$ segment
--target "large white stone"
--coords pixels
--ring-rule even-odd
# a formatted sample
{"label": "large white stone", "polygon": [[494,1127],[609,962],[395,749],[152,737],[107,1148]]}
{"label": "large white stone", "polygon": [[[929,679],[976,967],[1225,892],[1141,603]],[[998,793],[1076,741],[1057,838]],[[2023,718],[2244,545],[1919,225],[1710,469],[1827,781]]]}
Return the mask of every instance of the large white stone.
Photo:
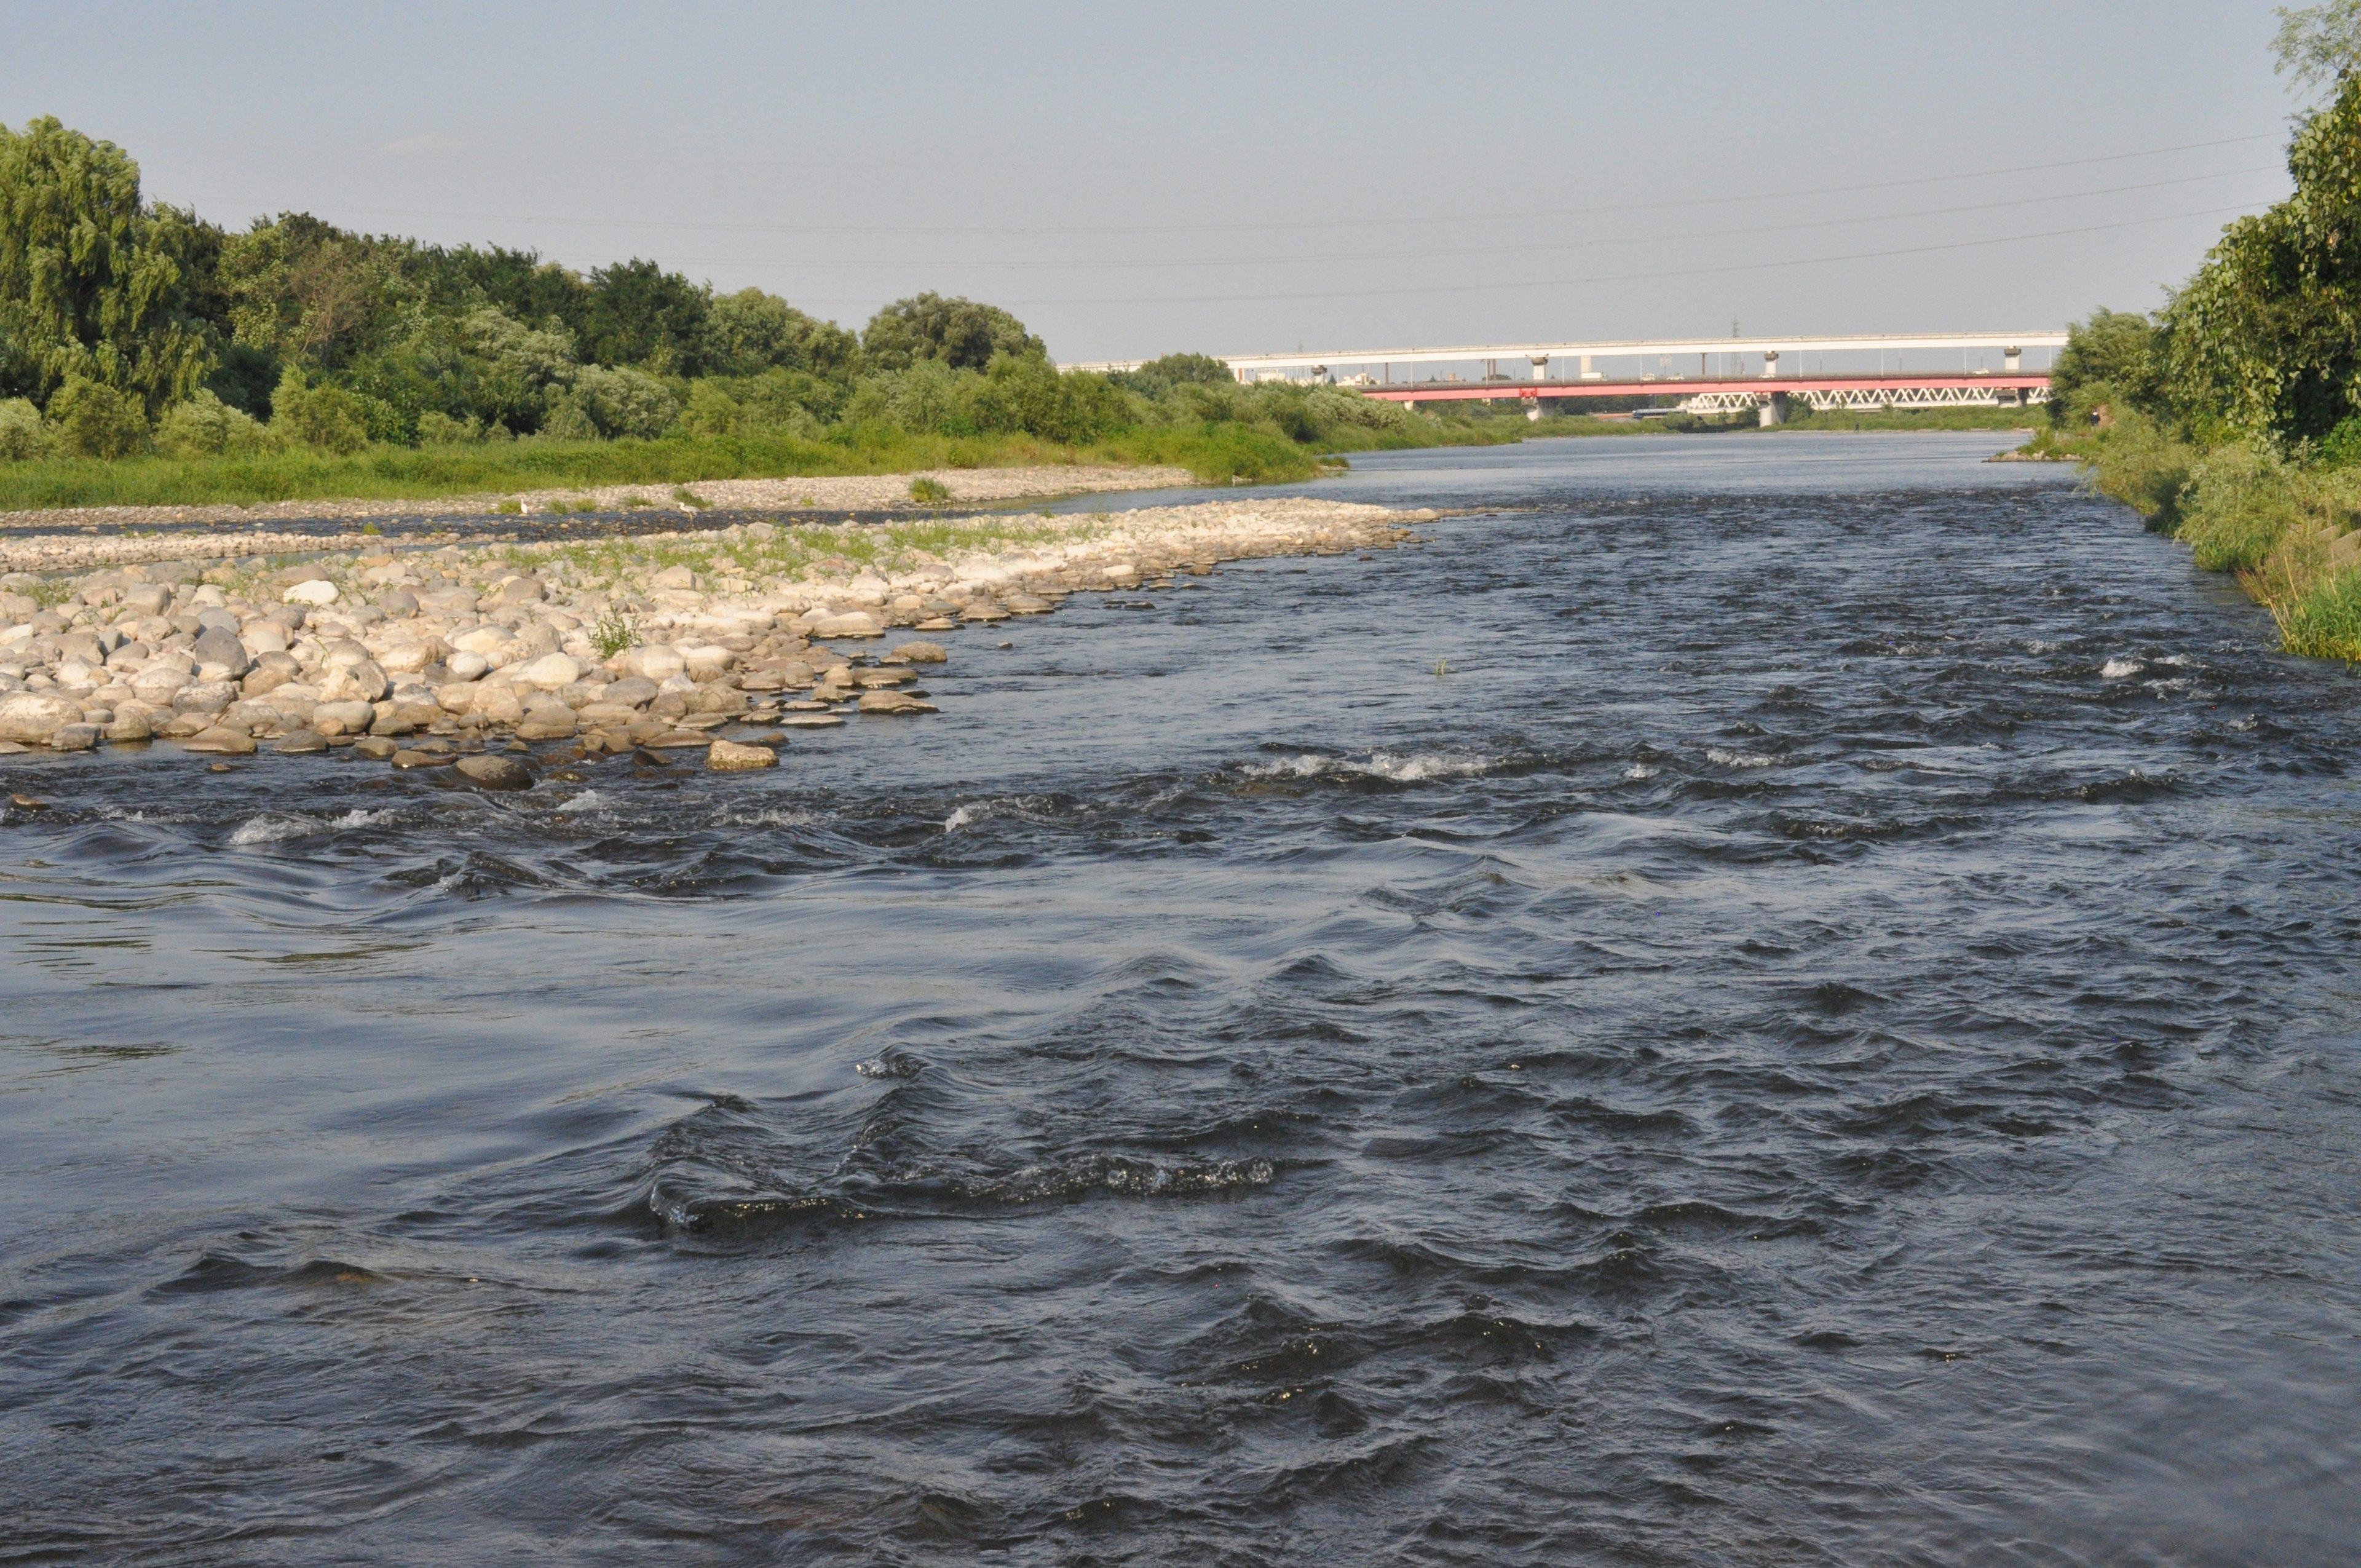
{"label": "large white stone", "polygon": [[581,672],[572,656],[561,652],[552,652],[534,659],[512,673],[515,678],[541,690],[554,691],[580,678]]}
{"label": "large white stone", "polygon": [[61,726],[82,723],[82,709],[77,703],[44,693],[27,692],[0,697],[0,740],[29,744],[46,743]]}
{"label": "large white stone", "polygon": [[239,639],[251,654],[286,651],[291,644],[287,628],[282,621],[258,619],[244,622],[239,632]]}
{"label": "large white stone", "polygon": [[324,607],[337,602],[340,595],[335,584],[323,580],[313,580],[292,586],[285,590],[282,596],[282,602],[302,604],[316,607]]}

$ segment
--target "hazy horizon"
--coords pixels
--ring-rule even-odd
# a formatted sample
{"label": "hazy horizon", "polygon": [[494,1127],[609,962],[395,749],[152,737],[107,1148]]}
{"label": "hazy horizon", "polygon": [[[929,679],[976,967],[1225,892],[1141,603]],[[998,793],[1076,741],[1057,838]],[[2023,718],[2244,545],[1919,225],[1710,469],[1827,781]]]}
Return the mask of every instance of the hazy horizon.
{"label": "hazy horizon", "polygon": [[1773,8],[1724,5],[1466,16],[1405,6],[1167,9],[879,7],[809,17],[724,5],[656,14],[612,5],[417,6],[383,17],[256,5],[186,13],[148,5],[13,5],[0,77],[0,124],[50,114],[136,156],[148,192],[229,225],[291,209],[364,230],[529,248],[583,269],[642,255],[726,290],[754,284],[855,327],[884,302],[928,289],[1008,305],[1064,360],[1369,345],[1703,334],[2049,329],[2098,305],[2146,309],[2193,269],[2223,223],[2286,193],[2282,148],[2292,100],[2270,66],[2271,5],[2225,5]]}

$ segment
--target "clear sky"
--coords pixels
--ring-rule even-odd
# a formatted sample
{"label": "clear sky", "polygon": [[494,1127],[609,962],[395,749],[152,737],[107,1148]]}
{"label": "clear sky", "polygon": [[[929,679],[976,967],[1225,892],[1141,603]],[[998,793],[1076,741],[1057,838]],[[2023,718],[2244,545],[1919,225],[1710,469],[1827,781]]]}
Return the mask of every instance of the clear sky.
{"label": "clear sky", "polygon": [[49,113],[137,157],[149,192],[229,224],[289,208],[367,230],[531,247],[580,268],[645,255],[726,290],[753,283],[856,327],[882,302],[928,288],[1008,304],[1066,361],[1155,354],[1728,334],[2038,329],[2103,305],[2146,309],[2191,269],[2224,221],[2282,196],[2289,93],[2271,70],[2268,3],[1946,0],[1521,5],[178,5],[0,0],[0,124]]}

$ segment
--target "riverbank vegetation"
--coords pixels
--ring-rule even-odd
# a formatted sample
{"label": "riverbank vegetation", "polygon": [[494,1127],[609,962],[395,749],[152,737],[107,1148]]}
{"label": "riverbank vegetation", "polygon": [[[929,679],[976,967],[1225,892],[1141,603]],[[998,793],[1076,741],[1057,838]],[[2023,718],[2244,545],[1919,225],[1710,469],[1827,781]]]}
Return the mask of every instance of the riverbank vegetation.
{"label": "riverbank vegetation", "polygon": [[291,212],[232,231],[141,196],[137,166],[122,149],[43,118],[0,133],[0,508],[409,497],[471,490],[1071,461],[1175,463],[1211,481],[1309,478],[1320,454],[1502,439],[1465,414],[1419,412],[1328,386],[1237,383],[1218,360],[1178,354],[1118,376],[1060,372],[1022,322],[995,306],[925,293],[887,305],[856,334],[755,289],[723,294],[642,259],[580,273],[524,252],[358,234]]}
{"label": "riverbank vegetation", "polygon": [[2361,661],[2361,0],[2341,1],[2286,14],[2279,42],[2281,69],[2330,93],[2326,104],[2300,120],[2287,155],[2295,193],[2268,211],[2231,224],[2193,276],[2153,316],[2102,310],[2076,326],[2055,367],[2051,425],[2028,451],[2086,460],[2097,488],[2134,507],[2153,528],[2189,543],[2198,566],[2232,574],[2274,617],[2289,652]]}

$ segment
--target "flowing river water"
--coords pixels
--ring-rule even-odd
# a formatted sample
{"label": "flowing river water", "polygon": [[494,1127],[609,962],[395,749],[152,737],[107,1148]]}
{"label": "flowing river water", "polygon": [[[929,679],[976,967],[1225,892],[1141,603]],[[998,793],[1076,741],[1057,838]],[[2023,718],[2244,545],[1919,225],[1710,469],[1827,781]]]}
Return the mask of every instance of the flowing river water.
{"label": "flowing river water", "polygon": [[49,802],[0,821],[0,1562],[171,1563],[2334,1563],[2361,1545],[2361,1072],[2355,1047],[2357,684],[2279,654],[2262,614],[2059,467],[1982,463],[2006,436],[1796,434],[1576,442],[1366,458],[1316,494],[1473,509],[1376,556],[1267,561],[961,638],[931,690],[943,713],[794,740],[775,773],[664,777],[614,764],[519,795],[474,795],[359,762],[261,756],[217,776],[171,751],[0,760],[0,787]]}

